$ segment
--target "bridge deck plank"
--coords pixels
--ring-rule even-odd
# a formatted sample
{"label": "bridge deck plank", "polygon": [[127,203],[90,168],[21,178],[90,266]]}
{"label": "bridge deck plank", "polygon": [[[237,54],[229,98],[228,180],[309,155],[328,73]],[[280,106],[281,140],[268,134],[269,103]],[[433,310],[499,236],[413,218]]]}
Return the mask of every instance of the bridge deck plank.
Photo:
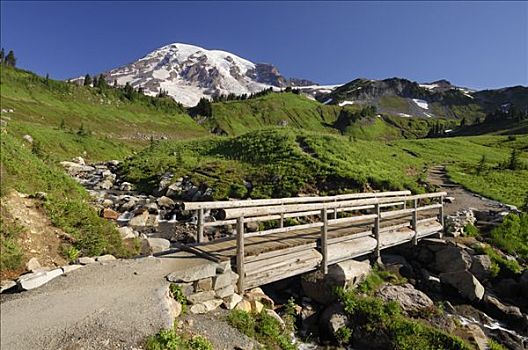
{"label": "bridge deck plank", "polygon": [[[302,230],[279,233],[262,236],[249,237],[244,240],[245,252],[245,256],[255,256],[263,253],[307,245],[314,245],[320,237],[320,228],[311,228]],[[221,261],[229,260],[236,256],[236,239],[202,244],[193,248],[201,252],[209,255]],[[328,230],[328,238],[331,242],[332,239],[347,236],[352,236],[372,229],[372,219],[367,222],[360,222],[353,225],[345,224],[330,226]],[[381,221],[381,229],[403,224],[410,223],[410,214],[405,216]],[[418,213],[418,219],[420,220],[436,216],[437,211],[424,211]]]}

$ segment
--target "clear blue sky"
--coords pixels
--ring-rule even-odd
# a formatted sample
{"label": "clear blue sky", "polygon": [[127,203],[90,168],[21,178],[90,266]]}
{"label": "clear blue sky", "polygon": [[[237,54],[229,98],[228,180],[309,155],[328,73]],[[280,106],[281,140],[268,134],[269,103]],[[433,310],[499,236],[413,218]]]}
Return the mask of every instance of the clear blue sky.
{"label": "clear blue sky", "polygon": [[176,42],[190,43],[212,49],[223,49],[253,61],[274,63],[284,75],[309,79],[322,83],[343,83],[358,77],[377,79],[397,76],[425,82],[444,78],[462,86],[477,88],[490,88],[522,84],[528,86],[528,2],[522,2],[288,2],[48,2],[1,2],[1,45],[7,49],[14,49],[21,67],[59,79],[104,71],[132,61],[165,44]]}

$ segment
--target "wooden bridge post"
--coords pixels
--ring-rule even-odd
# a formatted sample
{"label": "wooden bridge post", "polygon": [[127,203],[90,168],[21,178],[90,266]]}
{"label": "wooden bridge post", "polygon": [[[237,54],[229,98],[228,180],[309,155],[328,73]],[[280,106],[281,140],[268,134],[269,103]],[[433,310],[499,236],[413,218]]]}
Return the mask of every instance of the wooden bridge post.
{"label": "wooden bridge post", "polygon": [[337,219],[338,218],[337,205],[337,199],[334,199],[334,219]]}
{"label": "wooden bridge post", "polygon": [[326,205],[321,211],[321,220],[323,221],[323,225],[321,228],[321,244],[322,262],[322,266],[321,266],[323,274],[327,274],[328,272],[328,246],[327,244],[328,226],[327,210]]}
{"label": "wooden bridge post", "polygon": [[380,254],[381,249],[380,238],[380,222],[381,218],[380,211],[380,207],[379,203],[375,203],[375,213],[376,217],[374,223],[374,234],[376,241],[375,255],[376,259],[379,259],[381,255]]}
{"label": "wooden bridge post", "polygon": [[441,205],[439,209],[439,221],[442,227],[441,231],[438,234],[438,238],[442,238],[445,229],[444,226],[444,196],[440,196],[440,205]]}
{"label": "wooden bridge post", "polygon": [[245,274],[244,265],[244,217],[238,217],[237,220],[236,233],[237,231],[237,256],[236,260],[237,268],[237,272],[239,276],[237,285],[239,294],[243,294],[245,286],[244,285]]}
{"label": "wooden bridge post", "polygon": [[[281,212],[280,217],[279,223],[279,227],[282,228],[284,227],[284,212]],[[283,206],[284,205],[281,205],[281,209]]]}
{"label": "wooden bridge post", "polygon": [[198,243],[202,243],[203,242],[204,224],[204,210],[205,209],[201,208],[198,210],[197,227],[197,241]]}
{"label": "wooden bridge post", "polygon": [[417,219],[418,210],[417,212],[418,204],[418,199],[413,199],[413,205],[412,220],[411,225],[412,223],[412,228],[414,231],[414,235],[412,240],[412,244],[417,245],[418,241],[418,234],[417,225],[418,217]]}

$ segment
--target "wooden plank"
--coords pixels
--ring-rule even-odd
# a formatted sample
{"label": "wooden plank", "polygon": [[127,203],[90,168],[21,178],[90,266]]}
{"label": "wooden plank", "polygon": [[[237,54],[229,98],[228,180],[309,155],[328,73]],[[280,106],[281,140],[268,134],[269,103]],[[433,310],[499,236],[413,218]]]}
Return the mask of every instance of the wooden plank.
{"label": "wooden plank", "polygon": [[328,242],[327,244],[328,236],[328,225],[327,208],[323,208],[321,211],[321,217],[323,222],[323,226],[321,228],[321,252],[323,257],[322,261],[321,269],[324,275],[328,273]]}
{"label": "wooden plank", "polygon": [[202,208],[198,210],[198,216],[197,221],[198,219],[197,226],[197,242],[199,243],[203,242],[204,222],[204,209]]}
{"label": "wooden plank", "polygon": [[400,196],[411,195],[410,191],[406,190],[404,191],[392,191],[372,193],[358,193],[329,196],[317,196],[295,197],[272,199],[243,200],[225,201],[193,202],[182,202],[182,208],[185,210],[211,209],[223,209],[232,208],[251,207],[298,203],[325,202],[353,199],[386,197],[391,196]]}
{"label": "wooden plank", "polygon": [[239,276],[238,281],[238,291],[241,295],[245,289],[244,283],[245,279],[244,260],[244,254],[245,256],[244,247],[244,217],[239,217],[237,221],[237,261],[236,259],[237,267],[237,272]]}
{"label": "wooden plank", "polygon": [[380,221],[381,217],[380,212],[380,208],[379,204],[376,204],[375,211],[376,219],[375,217],[374,226],[374,236],[376,240],[376,244],[375,255],[376,258],[380,258]]}

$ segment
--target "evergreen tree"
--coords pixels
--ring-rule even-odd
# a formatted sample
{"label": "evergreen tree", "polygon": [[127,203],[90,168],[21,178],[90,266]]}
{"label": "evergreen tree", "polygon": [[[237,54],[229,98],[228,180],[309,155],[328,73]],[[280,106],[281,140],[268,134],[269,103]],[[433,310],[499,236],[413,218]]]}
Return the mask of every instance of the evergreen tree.
{"label": "evergreen tree", "polygon": [[517,170],[521,168],[521,165],[519,157],[519,153],[517,149],[513,149],[510,155],[510,157],[507,165],[507,169],[512,170]]}
{"label": "evergreen tree", "polygon": [[101,88],[99,89],[104,89],[108,87],[108,85],[105,78],[103,74],[100,74],[98,78],[97,79],[97,87]]}
{"label": "evergreen tree", "polygon": [[478,164],[477,169],[477,176],[479,176],[485,171],[486,167],[486,161],[487,163],[486,155],[482,155],[482,156]]}
{"label": "evergreen tree", "polygon": [[116,78],[113,83],[113,87],[116,88],[118,87],[118,84]]}
{"label": "evergreen tree", "polygon": [[92,80],[89,74],[86,74],[84,78],[84,86],[90,86],[92,84]]}
{"label": "evergreen tree", "polygon": [[49,85],[49,74],[46,74],[45,80],[45,84],[48,85]]}
{"label": "evergreen tree", "polygon": [[5,64],[9,66],[14,67],[16,66],[16,58],[13,51],[14,50],[10,50],[8,54],[6,55],[4,60]]}
{"label": "evergreen tree", "polygon": [[4,62],[5,57],[5,53],[4,48],[1,48],[0,53],[0,64],[3,64]]}
{"label": "evergreen tree", "polygon": [[207,117],[211,117],[212,115],[212,109],[211,102],[206,98],[201,98],[198,103],[193,109],[195,114]]}
{"label": "evergreen tree", "polygon": [[93,87],[97,87],[98,85],[98,80],[97,76],[94,76],[92,81],[92,85]]}

